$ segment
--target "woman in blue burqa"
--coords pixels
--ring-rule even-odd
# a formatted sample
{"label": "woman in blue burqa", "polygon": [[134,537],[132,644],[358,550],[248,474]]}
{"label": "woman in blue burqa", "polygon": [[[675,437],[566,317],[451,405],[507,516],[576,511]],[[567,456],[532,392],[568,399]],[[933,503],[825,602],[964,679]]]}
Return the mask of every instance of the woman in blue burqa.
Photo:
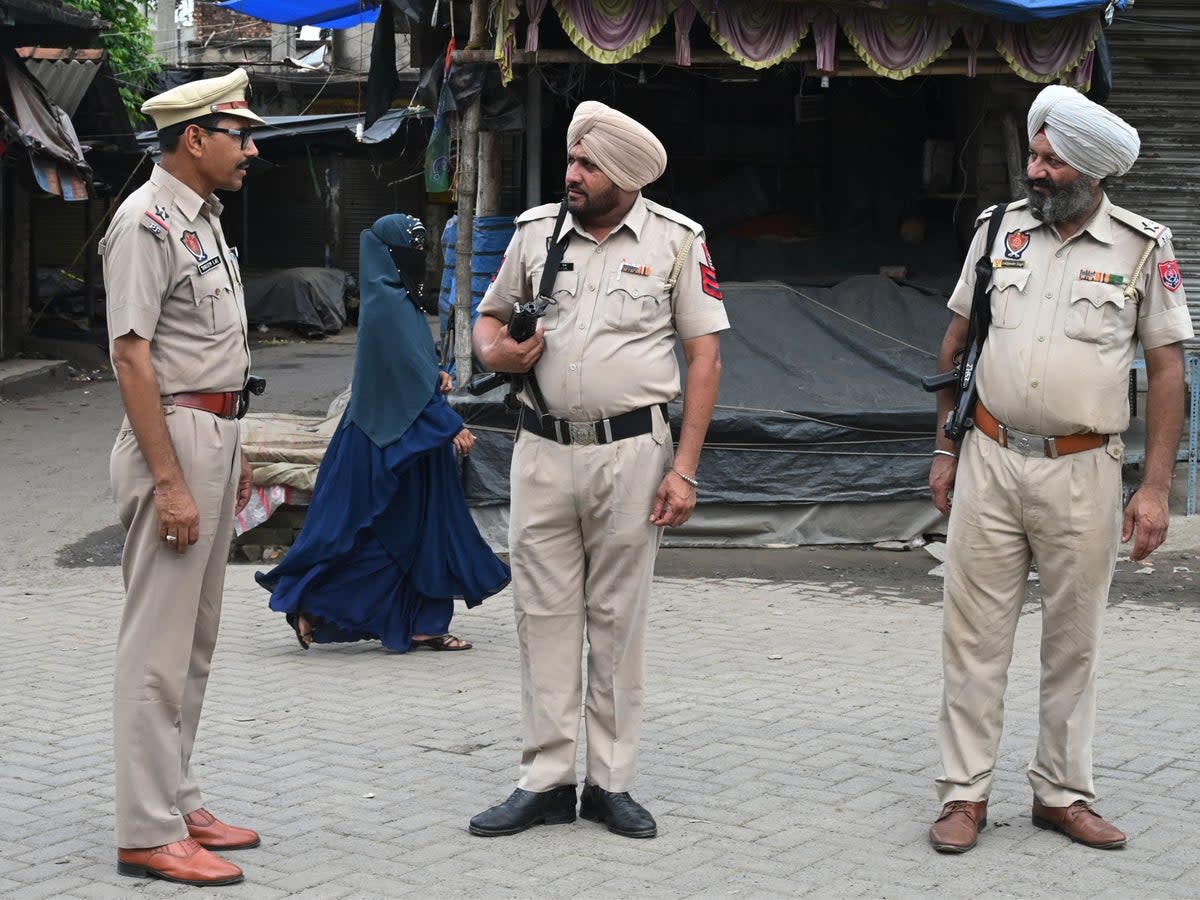
{"label": "woman in blue burqa", "polygon": [[456,596],[472,607],[509,584],[510,572],[482,539],[470,515],[459,480],[455,452],[468,453],[475,439],[443,396],[451,389],[450,376],[440,371],[426,313],[421,287],[424,266],[424,227],[418,220],[401,213],[379,218],[360,238],[360,308],[356,357],[350,402],[321,464],[304,527],[284,559],[271,572],[256,574],[259,584],[271,591],[270,608],[285,613],[301,645],[379,639],[385,647],[401,652],[417,647],[439,650],[467,650],[472,645],[448,633]]}

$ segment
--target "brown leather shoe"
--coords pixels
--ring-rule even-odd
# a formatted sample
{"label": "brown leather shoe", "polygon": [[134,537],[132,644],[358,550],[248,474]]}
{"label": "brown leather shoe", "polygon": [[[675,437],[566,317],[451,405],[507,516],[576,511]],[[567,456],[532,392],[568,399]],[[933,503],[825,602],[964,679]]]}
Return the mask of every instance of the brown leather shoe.
{"label": "brown leather shoe", "polygon": [[202,808],[184,816],[190,837],[194,838],[204,849],[225,851],[257,847],[260,843],[260,836],[251,829],[232,826],[222,822],[206,810]]}
{"label": "brown leather shoe", "polygon": [[154,877],[167,881],[196,886],[226,885],[241,882],[244,878],[242,870],[237,866],[207,851],[191,838],[156,847],[137,849],[118,849],[118,874],[133,877]]}
{"label": "brown leather shoe", "polygon": [[1074,841],[1090,847],[1102,849],[1116,849],[1124,846],[1127,839],[1125,834],[1102,818],[1086,801],[1079,800],[1066,807],[1047,807],[1035,799],[1033,803],[1032,816],[1033,824],[1039,828],[1060,831]]}
{"label": "brown leather shoe", "polygon": [[952,801],[945,804],[938,818],[929,831],[929,840],[935,850],[945,853],[963,853],[973,848],[977,842],[978,832],[986,826],[988,800],[978,801]]}

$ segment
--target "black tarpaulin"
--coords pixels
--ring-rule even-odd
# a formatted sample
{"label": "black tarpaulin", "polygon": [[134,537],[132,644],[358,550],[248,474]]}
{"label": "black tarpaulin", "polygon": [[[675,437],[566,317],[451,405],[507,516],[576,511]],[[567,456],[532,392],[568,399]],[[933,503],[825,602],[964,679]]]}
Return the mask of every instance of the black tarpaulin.
{"label": "black tarpaulin", "polygon": [[[732,327],[721,335],[722,383],[700,466],[700,503],[771,504],[908,500],[928,497],[929,452],[935,429],[935,401],[920,388],[919,376],[936,371],[938,349],[949,318],[944,296],[877,276],[858,276],[832,287],[813,287],[773,282],[729,283],[722,285]],[[454,394],[454,404],[479,439],[464,472],[468,498],[473,505],[507,504],[509,464],[515,419],[502,409],[503,389],[478,399]],[[678,400],[669,407],[676,434],[683,405]]]}

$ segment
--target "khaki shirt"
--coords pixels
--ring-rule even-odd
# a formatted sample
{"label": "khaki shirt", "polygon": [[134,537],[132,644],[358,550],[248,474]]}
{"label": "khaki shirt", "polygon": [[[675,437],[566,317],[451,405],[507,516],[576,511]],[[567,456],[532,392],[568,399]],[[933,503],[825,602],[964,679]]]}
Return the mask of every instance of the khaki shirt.
{"label": "khaki shirt", "polygon": [[[555,301],[541,321],[545,330],[545,351],[534,368],[550,414],[574,421],[591,421],[674,399],[680,394],[680,374],[675,352],[676,337],[686,340],[728,329],[728,318],[701,226],[681,215],[639,195],[623,221],[599,244],[569,214],[562,228],[573,230],[552,290]],[[479,312],[508,322],[515,304],[533,300],[538,290],[559,205],[548,204],[523,212],[495,279],[480,304]],[[695,239],[672,291],[665,287],[680,249],[689,233]]]}
{"label": "khaki shirt", "polygon": [[118,209],[98,249],[102,253],[110,343],[131,332],[149,341],[152,364],[158,377],[159,393],[240,391],[244,387],[250,366],[242,282],[236,255],[226,243],[218,220],[223,207],[214,195],[205,199],[157,165],[146,184],[131,194]]}
{"label": "khaki shirt", "polygon": [[[1083,230],[1062,242],[1052,227],[1034,218],[1025,199],[1009,206],[990,254],[995,267],[990,292],[992,321],[979,368],[978,391],[984,404],[1000,422],[1030,433],[1058,436],[1088,431],[1110,434],[1122,433],[1129,424],[1128,377],[1138,340],[1148,350],[1191,338],[1193,333],[1185,296],[1168,229],[1113,205],[1106,196]],[[975,282],[974,265],[982,254],[988,228],[980,223],[948,308],[969,318]],[[1154,247],[1135,284],[1141,302],[1125,297],[1125,288],[1151,240]]]}

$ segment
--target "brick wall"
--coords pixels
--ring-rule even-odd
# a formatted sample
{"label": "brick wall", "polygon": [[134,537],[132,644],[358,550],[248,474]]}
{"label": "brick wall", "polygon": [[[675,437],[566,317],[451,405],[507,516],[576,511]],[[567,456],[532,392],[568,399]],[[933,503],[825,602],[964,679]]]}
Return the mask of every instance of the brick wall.
{"label": "brick wall", "polygon": [[232,41],[271,37],[271,24],[227,9],[208,2],[196,2],[194,9],[195,40],[201,42],[211,39],[221,41]]}

